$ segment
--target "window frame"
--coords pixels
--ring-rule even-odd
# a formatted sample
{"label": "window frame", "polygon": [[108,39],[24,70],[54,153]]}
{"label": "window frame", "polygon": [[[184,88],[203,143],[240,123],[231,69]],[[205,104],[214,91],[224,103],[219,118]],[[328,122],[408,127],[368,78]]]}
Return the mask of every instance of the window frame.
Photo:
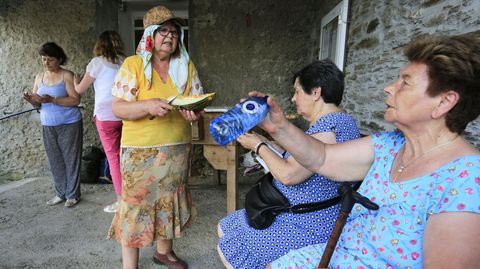
{"label": "window frame", "polygon": [[319,48],[319,53],[318,58],[322,59],[327,57],[322,56],[323,40],[325,34],[324,29],[327,25],[335,19],[338,18],[337,38],[336,41],[335,56],[334,62],[342,72],[344,67],[345,51],[346,40],[347,34],[348,12],[349,0],[342,0],[330,11],[322,18],[321,23],[320,41]]}

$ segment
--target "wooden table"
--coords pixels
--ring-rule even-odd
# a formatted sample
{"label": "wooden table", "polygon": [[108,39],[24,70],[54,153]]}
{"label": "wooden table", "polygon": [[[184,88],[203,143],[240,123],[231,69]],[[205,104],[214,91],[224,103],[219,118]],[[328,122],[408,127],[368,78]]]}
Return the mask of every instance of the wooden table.
{"label": "wooden table", "polygon": [[202,120],[198,121],[197,124],[192,125],[192,144],[196,144],[203,145],[204,156],[213,167],[218,170],[227,170],[227,213],[233,213],[238,207],[238,181],[237,183],[238,175],[239,151],[239,146],[235,141],[225,146],[220,145],[210,136],[209,129],[209,125],[212,120],[227,110],[224,108],[206,108]]}

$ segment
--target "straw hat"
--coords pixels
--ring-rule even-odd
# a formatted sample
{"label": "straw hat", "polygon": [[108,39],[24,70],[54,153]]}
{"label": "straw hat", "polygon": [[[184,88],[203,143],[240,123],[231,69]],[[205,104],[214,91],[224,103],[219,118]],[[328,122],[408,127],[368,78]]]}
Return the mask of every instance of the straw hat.
{"label": "straw hat", "polygon": [[175,17],[174,15],[169,9],[164,6],[159,6],[152,8],[144,15],[143,20],[143,24],[144,28],[146,28],[151,25],[156,24],[160,24],[165,22],[169,20],[172,20],[180,25],[185,25],[185,20],[181,19],[183,18]]}

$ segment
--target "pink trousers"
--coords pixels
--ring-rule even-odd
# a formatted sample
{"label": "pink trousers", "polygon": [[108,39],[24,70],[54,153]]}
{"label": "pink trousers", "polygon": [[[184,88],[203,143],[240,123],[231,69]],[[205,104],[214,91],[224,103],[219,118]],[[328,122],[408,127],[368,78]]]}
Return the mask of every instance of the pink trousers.
{"label": "pink trousers", "polygon": [[122,180],[121,176],[119,159],[120,157],[120,143],[122,127],[122,121],[102,121],[95,119],[95,123],[98,131],[101,142],[107,158],[114,188],[116,194],[119,196],[121,195],[122,185]]}

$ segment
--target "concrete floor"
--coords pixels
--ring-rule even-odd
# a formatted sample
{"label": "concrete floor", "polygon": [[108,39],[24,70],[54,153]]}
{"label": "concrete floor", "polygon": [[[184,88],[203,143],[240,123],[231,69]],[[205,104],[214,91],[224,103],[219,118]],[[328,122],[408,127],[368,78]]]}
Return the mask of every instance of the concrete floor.
{"label": "concrete floor", "polygon": [[[63,204],[48,207],[45,203],[53,194],[52,178],[46,177],[21,180],[0,186],[0,268],[121,268],[121,249],[117,242],[105,239],[113,214],[103,213],[102,208],[113,201],[115,196],[112,185],[90,184],[82,184],[82,201],[73,208],[64,208]],[[217,237],[216,232],[216,225],[219,219],[226,215],[226,186],[203,186],[191,186],[193,198],[198,212],[198,218],[196,222],[187,232],[185,237],[174,241],[174,249],[179,257],[183,258],[192,269],[207,269],[224,268],[216,252]],[[151,258],[154,251],[153,247],[140,250],[139,268],[166,268],[153,263]],[[240,186],[240,196],[242,199],[249,186]]]}

